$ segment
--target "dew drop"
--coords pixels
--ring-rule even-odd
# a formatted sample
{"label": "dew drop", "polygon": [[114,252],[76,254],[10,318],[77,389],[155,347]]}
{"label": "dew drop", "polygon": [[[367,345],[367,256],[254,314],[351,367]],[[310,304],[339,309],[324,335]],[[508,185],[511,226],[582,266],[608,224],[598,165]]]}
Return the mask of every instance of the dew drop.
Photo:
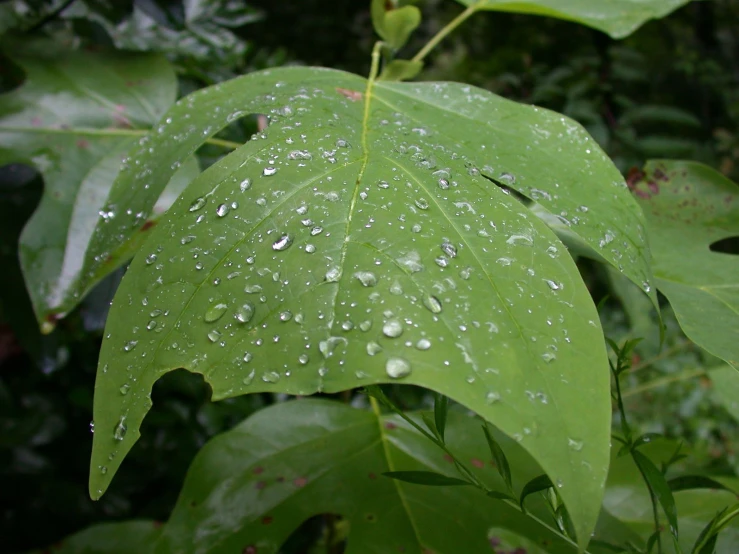
{"label": "dew drop", "polygon": [[382,330],[384,335],[390,338],[396,338],[400,336],[403,332],[403,325],[399,320],[395,319],[391,319],[384,323]]}
{"label": "dew drop", "polygon": [[415,201],[415,205],[420,209],[423,210],[427,210],[429,207],[429,201],[424,198],[420,198]]}
{"label": "dew drop", "polygon": [[230,209],[228,205],[224,203],[220,204],[216,210],[216,213],[218,217],[224,217],[229,213]]}
{"label": "dew drop", "polygon": [[225,303],[217,303],[209,308],[205,313],[204,318],[205,322],[210,323],[214,322],[218,320],[223,316],[229,306]]}
{"label": "dew drop", "polygon": [[395,379],[404,378],[411,374],[411,364],[403,358],[393,357],[387,360],[385,367],[386,372],[389,377]]}
{"label": "dew drop", "polygon": [[457,255],[457,250],[455,246],[449,242],[443,242],[440,248],[449,258],[455,258]]}
{"label": "dew drop", "polygon": [[255,312],[255,307],[253,303],[247,302],[237,309],[235,315],[234,314],[235,319],[241,323],[249,323],[254,316]]}
{"label": "dew drop", "polygon": [[369,341],[366,346],[366,350],[368,355],[373,356],[377,354],[382,351],[382,348],[377,342],[373,341]]}
{"label": "dew drop", "polygon": [[221,337],[222,335],[223,334],[216,330],[212,330],[207,333],[207,337],[212,343],[216,343]]}
{"label": "dew drop", "polygon": [[287,322],[291,320],[293,316],[293,314],[289,311],[284,311],[280,313],[279,317],[281,322]]}
{"label": "dew drop", "polygon": [[436,297],[431,295],[426,295],[423,299],[423,303],[425,307],[433,313],[437,314],[442,312],[442,304],[440,300]]}
{"label": "dew drop", "polygon": [[272,166],[268,166],[263,169],[263,175],[266,176],[272,176],[276,174],[277,170],[278,169]]}
{"label": "dew drop", "polygon": [[125,416],[121,416],[119,421],[115,427],[113,436],[116,441],[122,441],[126,434],[127,430],[127,426],[125,422],[126,418]]}
{"label": "dew drop", "polygon": [[255,371],[253,368],[252,370],[247,376],[243,378],[242,383],[246,386],[248,386],[252,383],[255,376]]}
{"label": "dew drop", "polygon": [[276,251],[283,251],[290,247],[293,241],[292,237],[288,234],[284,234],[277,240],[272,244],[272,249]]}
{"label": "dew drop", "polygon": [[246,285],[244,289],[244,292],[248,294],[255,294],[259,293],[263,290],[262,289],[261,285],[255,284],[251,285]]}
{"label": "dew drop", "polygon": [[420,350],[424,351],[430,349],[431,345],[431,341],[425,338],[422,338],[417,341],[416,345],[415,345],[418,350]]}
{"label": "dew drop", "polygon": [[580,441],[572,438],[568,438],[568,446],[573,450],[577,452],[581,451],[584,445],[583,441]]}
{"label": "dew drop", "polygon": [[123,350],[127,352],[131,351],[135,348],[138,343],[138,341],[136,340],[127,341],[123,348]]}
{"label": "dew drop", "polygon": [[262,380],[266,383],[273,383],[271,384],[277,383],[280,379],[280,374],[274,371],[267,371],[269,372],[265,372],[262,376]]}
{"label": "dew drop", "polygon": [[368,287],[373,287],[377,285],[378,280],[376,276],[373,272],[365,271],[359,271],[354,274],[354,277],[358,279],[363,286]]}
{"label": "dew drop", "polygon": [[244,192],[250,189],[252,183],[251,179],[247,178],[240,183],[240,188],[241,192]]}
{"label": "dew drop", "polygon": [[130,389],[130,384],[126,383],[119,388],[119,391],[121,395],[127,395]]}
{"label": "dew drop", "polygon": [[195,212],[200,210],[201,209],[206,205],[207,201],[204,197],[199,197],[194,200],[189,207],[189,211],[191,212]]}
{"label": "dew drop", "polygon": [[309,361],[309,356],[306,354],[301,354],[298,358],[299,363],[302,365],[306,365]]}
{"label": "dew drop", "polygon": [[325,281],[330,282],[338,282],[341,277],[342,273],[341,269],[337,267],[333,267],[328,270],[325,275]]}

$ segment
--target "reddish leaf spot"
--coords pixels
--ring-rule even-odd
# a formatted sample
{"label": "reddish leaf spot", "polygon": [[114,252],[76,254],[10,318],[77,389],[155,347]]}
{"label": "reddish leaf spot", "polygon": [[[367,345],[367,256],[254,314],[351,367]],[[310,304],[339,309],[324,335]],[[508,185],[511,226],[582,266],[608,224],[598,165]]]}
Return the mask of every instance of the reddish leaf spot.
{"label": "reddish leaf spot", "polygon": [[646,199],[650,198],[650,196],[647,192],[642,190],[637,189],[633,191],[635,195],[639,197],[640,198]]}
{"label": "reddish leaf spot", "polygon": [[260,490],[264,489],[267,485],[266,481],[260,481],[255,484],[255,488],[258,490]]}
{"label": "reddish leaf spot", "polygon": [[484,468],[485,465],[483,461],[479,459],[475,458],[471,459],[471,464],[475,467],[480,469]]}
{"label": "reddish leaf spot", "polygon": [[519,547],[517,548],[510,553],[512,554],[527,554],[527,550],[521,547]]}
{"label": "reddish leaf spot", "polygon": [[42,121],[40,117],[33,117],[31,121],[32,126],[40,126],[42,125]]}
{"label": "reddish leaf spot", "polygon": [[257,548],[253,545],[249,545],[242,550],[242,554],[257,554]]}
{"label": "reddish leaf spot", "polygon": [[650,180],[647,185],[652,194],[659,194],[659,187],[656,181]]}
{"label": "reddish leaf spot", "polygon": [[285,481],[285,477],[281,476],[280,476],[275,480],[279,483],[284,483]]}
{"label": "reddish leaf spot", "polygon": [[453,463],[454,461],[454,460],[451,455],[447,454],[444,454],[443,456],[444,460],[448,462],[449,463]]}
{"label": "reddish leaf spot", "polygon": [[264,468],[260,466],[258,466],[252,470],[253,474],[256,475],[262,474],[264,472]]}
{"label": "reddish leaf spot", "polygon": [[385,424],[385,428],[388,430],[393,430],[397,428],[397,427],[398,426],[391,422],[386,422]]}
{"label": "reddish leaf spot", "polygon": [[114,123],[116,127],[123,128],[131,128],[132,125],[129,119],[121,114],[117,113],[113,115]]}
{"label": "reddish leaf spot", "polygon": [[377,478],[377,474],[373,472],[370,472],[368,475],[369,479],[374,480],[378,479]]}
{"label": "reddish leaf spot", "polygon": [[153,227],[156,223],[155,221],[149,220],[144,223],[144,224],[139,231],[144,232],[148,230]]}
{"label": "reddish leaf spot", "polygon": [[126,106],[121,104],[117,104],[114,109],[118,112],[122,112],[126,111]]}
{"label": "reddish leaf spot", "polygon": [[156,529],[158,529],[162,527],[163,523],[160,521],[154,521],[153,523],[153,527]]}
{"label": "reddish leaf spot", "polygon": [[342,88],[337,86],[336,91],[352,101],[361,101],[363,96],[361,92],[349,89]]}
{"label": "reddish leaf spot", "polygon": [[638,168],[632,167],[629,171],[627,175],[626,181],[629,188],[633,190],[638,183],[645,177],[645,173]]}
{"label": "reddish leaf spot", "polygon": [[498,536],[493,536],[489,538],[489,540],[490,546],[494,548],[500,545],[501,544],[501,540]]}
{"label": "reddish leaf spot", "polygon": [[83,139],[79,139],[76,143],[76,146],[81,149],[85,149],[89,148],[90,144],[87,140]]}
{"label": "reddish leaf spot", "polygon": [[299,477],[295,479],[294,478],[293,483],[295,487],[300,488],[304,487],[307,483],[307,478],[303,477]]}
{"label": "reddish leaf spot", "polygon": [[272,523],[273,519],[273,517],[271,516],[265,516],[261,519],[261,523],[265,525],[268,525]]}

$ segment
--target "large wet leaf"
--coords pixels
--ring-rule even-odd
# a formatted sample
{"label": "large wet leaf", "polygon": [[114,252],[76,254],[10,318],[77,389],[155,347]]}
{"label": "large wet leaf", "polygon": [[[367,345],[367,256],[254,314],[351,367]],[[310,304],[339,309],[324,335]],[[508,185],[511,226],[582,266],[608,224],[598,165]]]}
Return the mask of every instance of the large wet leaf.
{"label": "large wet leaf", "polygon": [[665,161],[651,161],[633,181],[634,191],[647,217],[657,287],[669,300],[684,332],[695,343],[739,369],[739,255],[713,250],[722,240],[739,236],[739,187],[709,167],[693,162]]}
{"label": "large wet leaf", "polygon": [[614,38],[622,38],[630,34],[647,21],[664,17],[679,7],[691,2],[689,0],[496,0],[456,0],[467,6],[477,5],[477,9],[548,16],[577,22],[605,32]]}
{"label": "large wet leaf", "polygon": [[609,380],[603,339],[595,308],[569,254],[553,232],[523,204],[492,181],[508,184],[567,222],[578,236],[636,282],[650,288],[641,214],[616,169],[580,126],[556,114],[507,101],[481,90],[459,84],[375,84],[346,73],[307,67],[256,73],[194,94],[180,102],[134,156],[137,165],[123,172],[110,195],[118,214],[100,225],[89,255],[102,256],[137,225],[128,214],[145,211],[174,166],[226,123],[249,113],[269,113],[272,125],[264,133],[215,164],[191,184],[134,260],[119,290],[108,322],[96,386],[95,415],[96,429],[90,486],[98,498],[139,434],[139,426],[150,405],[150,387],[164,372],[181,367],[204,374],[218,399],[262,390],[302,394],[339,391],[367,384],[398,381],[438,390],[481,414],[509,435],[517,437],[561,488],[582,538],[594,524],[606,471],[610,415]]}
{"label": "large wet leaf", "polygon": [[[39,321],[45,330],[50,330],[55,320],[75,306],[92,286],[132,254],[132,246],[140,245],[142,236],[122,237],[111,256],[101,259],[93,273],[82,273],[85,253],[103,205],[127,152],[175,101],[177,84],[174,72],[163,57],[148,55],[100,54],[66,51],[42,42],[24,44],[23,48],[9,49],[7,54],[26,71],[26,81],[21,87],[0,97],[0,164],[19,162],[33,166],[44,176],[45,190],[41,203],[25,228],[20,241],[20,254],[26,282]],[[175,194],[168,194],[152,211],[152,220],[166,208],[198,171],[196,163],[190,159],[171,181]],[[125,244],[129,237],[134,244]]]}
{"label": "large wet leaf", "polygon": [[[319,514],[336,514],[348,521],[349,533],[346,553],[393,552],[449,554],[491,552],[490,528],[496,527],[514,531],[551,553],[577,552],[577,547],[535,516],[526,516],[513,504],[490,499],[474,487],[427,487],[401,482],[382,476],[384,472],[401,470],[432,471],[451,477],[459,477],[447,455],[396,415],[379,417],[370,411],[358,410],[339,403],[317,400],[301,400],[272,406],[251,417],[238,427],[211,440],[199,453],[190,468],[181,495],[157,547],[157,552],[203,553],[250,552],[273,554],[302,521]],[[494,468],[478,420],[452,413],[448,424],[449,448],[490,488],[502,491],[506,488]],[[518,491],[539,470],[516,444],[509,440],[503,444],[514,468],[514,485]],[[452,513],[443,507],[454,506]]]}

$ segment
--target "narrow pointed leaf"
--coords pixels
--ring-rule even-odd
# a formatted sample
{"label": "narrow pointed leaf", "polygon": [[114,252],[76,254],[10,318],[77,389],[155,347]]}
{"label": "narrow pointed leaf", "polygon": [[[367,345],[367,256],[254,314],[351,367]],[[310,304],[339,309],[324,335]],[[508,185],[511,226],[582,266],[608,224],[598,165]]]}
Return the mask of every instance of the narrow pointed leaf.
{"label": "narrow pointed leaf", "polygon": [[684,332],[695,343],[739,369],[739,260],[739,256],[711,250],[711,245],[728,238],[739,236],[739,186],[707,166],[693,162],[665,161],[650,161],[641,173],[634,175],[631,184],[647,218],[657,287],[668,299]]}
{"label": "narrow pointed leaf", "polygon": [[662,508],[667,518],[671,534],[678,540],[678,527],[677,512],[673,495],[671,490],[664,476],[650,459],[639,451],[634,449],[632,456],[653,495]]}
{"label": "narrow pointed leaf", "polygon": [[471,483],[458,478],[448,476],[433,472],[425,471],[391,471],[382,473],[385,476],[397,480],[413,484],[432,486],[470,486]]}
{"label": "narrow pointed leaf", "polygon": [[498,443],[493,437],[487,424],[483,424],[482,428],[484,432],[488,446],[498,471],[503,479],[509,491],[512,491],[512,479],[510,467],[506,455]]}
{"label": "narrow pointed leaf", "polygon": [[726,490],[731,492],[733,490],[724,484],[716,480],[709,477],[697,475],[685,475],[670,479],[667,483],[674,494],[676,492],[685,490],[700,489]]}
{"label": "narrow pointed leaf", "polygon": [[[9,48],[6,54],[27,73],[22,87],[0,96],[0,164],[19,162],[34,166],[43,176],[45,183],[44,195],[38,208],[27,224],[20,239],[20,255],[27,287],[38,319],[44,331],[51,331],[56,320],[74,307],[94,284],[125,261],[154,225],[157,213],[162,213],[197,172],[197,166],[189,164],[181,170],[177,194],[168,196],[169,202],[151,208],[149,222],[139,214],[132,214],[145,229],[118,241],[115,248],[117,255],[103,256],[93,272],[82,271],[85,254],[109,191],[128,152],[175,101],[177,84],[173,69],[163,57],[154,55],[107,54],[64,50],[45,42],[28,42],[21,48]],[[111,207],[103,212],[107,218],[116,210]],[[163,185],[153,199],[159,198]]]}
{"label": "narrow pointed leaf", "polygon": [[522,508],[524,507],[524,502],[529,495],[546,490],[555,486],[547,475],[541,475],[527,482],[519,496],[519,503]]}
{"label": "narrow pointed leaf", "polygon": [[448,413],[449,398],[442,394],[435,395],[434,410],[434,418],[435,426],[442,440],[444,439],[445,430]]}
{"label": "narrow pointed leaf", "polygon": [[[307,518],[324,513],[336,514],[348,521],[349,533],[345,553],[354,554],[373,552],[432,552],[439,554],[490,552],[488,530],[493,527],[509,529],[540,544],[546,543],[551,554],[577,553],[576,545],[536,519],[499,500],[486,497],[478,488],[466,486],[420,486],[381,476],[400,467],[413,468],[413,473],[431,472],[452,478],[455,472],[442,451],[397,416],[381,416],[334,402],[306,399],[274,405],[255,414],[234,429],[214,438],[200,451],[191,466],[178,502],[163,531],[158,552],[241,552],[276,553],[287,537]],[[449,430],[456,453],[463,459],[485,459],[485,446],[474,419],[450,413]]]}
{"label": "narrow pointed leaf", "polygon": [[630,34],[647,21],[663,17],[679,7],[688,3],[691,0],[525,0],[456,0],[467,6],[478,4],[478,9],[538,15],[558,18],[577,22],[605,32],[614,38],[622,38]]}
{"label": "narrow pointed leaf", "polygon": [[550,112],[509,102],[482,90],[451,83],[412,84],[373,82],[343,72],[308,68],[288,68],[253,74],[197,92],[179,102],[133,158],[149,173],[145,181],[133,170],[123,170],[109,199],[126,209],[96,235],[88,256],[93,262],[136,226],[127,213],[145,210],[172,167],[234,118],[265,112],[272,120],[266,131],[212,166],[190,185],[134,260],[118,292],[107,326],[96,385],[95,420],[105,432],[95,434],[92,467],[107,463],[108,474],[91,473],[91,494],[100,496],[138,435],[139,424],[150,406],[149,393],[156,378],[177,367],[204,374],[218,399],[262,390],[306,395],[390,382],[420,385],[451,397],[520,440],[553,479],[564,483],[560,490],[580,537],[588,537],[595,522],[606,471],[610,420],[607,360],[596,310],[575,265],[553,232],[521,203],[494,183],[496,179],[535,198],[556,214],[570,213],[572,228],[638,284],[650,280],[639,210],[616,169],[579,125]]}

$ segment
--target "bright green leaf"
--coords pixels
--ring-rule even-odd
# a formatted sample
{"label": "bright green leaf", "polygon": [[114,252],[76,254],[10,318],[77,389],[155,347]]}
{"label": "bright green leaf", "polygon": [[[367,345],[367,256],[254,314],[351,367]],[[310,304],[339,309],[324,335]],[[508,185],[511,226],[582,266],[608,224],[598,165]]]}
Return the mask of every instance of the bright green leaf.
{"label": "bright green leaf", "polygon": [[[115,207],[104,208],[106,197],[127,153],[174,102],[176,97],[176,80],[173,70],[163,57],[151,55],[105,54],[64,50],[44,42],[28,43],[21,49],[8,49],[7,54],[26,71],[27,79],[21,87],[0,97],[0,164],[18,162],[34,166],[44,177],[45,193],[38,208],[24,229],[20,242],[20,256],[27,286],[39,322],[45,332],[53,329],[54,321],[71,310],[98,281],[126,260],[148,232],[131,233],[116,245],[116,252],[101,258],[92,272],[83,271],[85,253],[101,214],[105,218],[115,212]],[[174,176],[171,195],[166,191],[148,218],[147,230],[198,172],[197,164],[191,160]],[[147,223],[147,218],[139,215],[139,227]]]}
{"label": "bright green leaf", "polygon": [[691,162],[667,161],[650,161],[632,185],[647,218],[657,287],[668,299],[684,332],[695,343],[739,369],[739,256],[711,251],[710,245],[723,239],[739,235],[739,187],[707,166]]}
{"label": "bright green leaf", "polygon": [[639,210],[612,163],[578,125],[551,112],[507,101],[477,88],[455,84],[372,83],[344,72],[306,68],[289,68],[252,74],[196,93],[179,102],[166,116],[168,122],[134,155],[152,187],[145,190],[136,170],[122,172],[109,200],[126,209],[98,233],[89,253],[92,262],[136,227],[126,212],[146,210],[158,182],[168,179],[171,167],[230,121],[249,113],[267,113],[273,120],[267,131],[215,164],[191,184],[133,262],[116,296],[106,332],[96,386],[95,421],[104,432],[95,434],[92,467],[108,465],[108,473],[91,472],[91,494],[98,498],[137,438],[139,426],[150,405],[149,392],[154,381],[171,369],[184,368],[205,375],[217,399],[264,390],[306,395],[394,381],[423,386],[446,395],[483,416],[510,436],[519,438],[553,480],[562,482],[561,494],[582,537],[587,537],[595,521],[606,470],[610,414],[607,360],[596,310],[574,263],[551,230],[493,180],[526,194],[569,223],[574,231],[635,282],[648,284],[650,278]]}
{"label": "bright green leaf", "polygon": [[[475,487],[426,487],[381,477],[383,473],[403,467],[452,477],[457,474],[440,449],[395,415],[379,418],[371,412],[354,409],[336,402],[308,399],[278,404],[259,412],[234,429],[211,440],[195,457],[177,504],[158,545],[158,552],[207,552],[213,554],[245,551],[251,546],[260,554],[274,553],[295,528],[307,518],[324,513],[337,514],[348,520],[349,532],[346,554],[362,554],[372,552],[421,552],[425,549],[440,554],[471,554],[491,552],[488,531],[492,527],[508,529],[547,547],[550,554],[577,552],[576,546],[535,518],[524,516],[518,509],[502,501],[487,498]],[[450,413],[449,436],[453,450],[462,460],[487,460],[486,449],[474,418]],[[479,477],[490,487],[498,485],[493,472],[479,471]],[[523,453],[518,447],[512,454],[523,468],[529,464],[519,458]]]}
{"label": "bright green leaf", "polygon": [[421,11],[416,7],[411,5],[386,11],[384,23],[385,36],[383,37],[393,49],[397,50],[403,47],[414,30],[420,25],[421,19]]}
{"label": "bright green leaf", "polygon": [[402,81],[411,79],[417,76],[423,68],[423,62],[416,62],[408,60],[391,60],[383,69],[378,79],[381,81]]}
{"label": "bright green leaf", "polygon": [[629,35],[648,20],[661,18],[683,5],[687,4],[690,0],[456,0],[465,6],[479,5],[477,9],[547,16],[573,21],[598,29],[617,39]]}

